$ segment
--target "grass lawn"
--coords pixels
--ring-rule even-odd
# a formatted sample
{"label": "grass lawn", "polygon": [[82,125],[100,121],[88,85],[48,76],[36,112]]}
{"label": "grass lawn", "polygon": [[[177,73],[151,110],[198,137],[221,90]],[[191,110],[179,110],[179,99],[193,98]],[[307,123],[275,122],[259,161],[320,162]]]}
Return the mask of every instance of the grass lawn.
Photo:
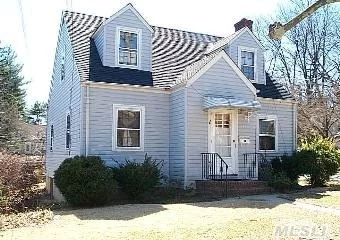
{"label": "grass lawn", "polygon": [[284,199],[278,198],[274,195],[263,195],[209,202],[172,204],[132,204],[89,209],[55,211],[54,220],[47,224],[37,227],[24,227],[0,232],[0,238],[5,240],[24,239],[30,240],[41,239],[57,240],[62,239],[89,239],[93,240],[106,239],[172,239],[176,240],[183,239],[189,240],[194,239],[271,239],[275,225],[289,222],[295,224],[301,222],[319,224],[317,225],[327,224],[329,237],[333,239],[340,239],[340,231],[339,216],[328,213],[324,213],[303,209]]}
{"label": "grass lawn", "polygon": [[284,195],[282,196],[288,199],[297,201],[316,205],[320,206],[333,208],[338,209],[340,210],[340,183],[338,182],[330,182],[327,187],[313,188],[308,189],[304,191],[301,191]]}

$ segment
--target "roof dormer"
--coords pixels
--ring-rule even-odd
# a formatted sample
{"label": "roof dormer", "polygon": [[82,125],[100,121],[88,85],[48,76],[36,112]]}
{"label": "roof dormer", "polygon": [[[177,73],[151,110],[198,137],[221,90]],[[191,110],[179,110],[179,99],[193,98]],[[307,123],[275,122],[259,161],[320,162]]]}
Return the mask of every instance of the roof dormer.
{"label": "roof dormer", "polygon": [[104,66],[135,69],[145,71],[151,71],[152,51],[152,35],[153,29],[132,5],[133,4],[128,4],[123,8],[106,20],[97,30],[93,36],[99,55]]}

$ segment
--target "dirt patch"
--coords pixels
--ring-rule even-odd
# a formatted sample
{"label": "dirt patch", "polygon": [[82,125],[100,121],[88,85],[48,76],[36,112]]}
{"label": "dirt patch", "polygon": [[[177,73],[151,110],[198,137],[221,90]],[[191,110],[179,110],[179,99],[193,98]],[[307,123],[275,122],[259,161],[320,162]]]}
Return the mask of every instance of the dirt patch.
{"label": "dirt patch", "polygon": [[45,209],[44,210],[40,210],[24,212],[23,213],[11,214],[5,214],[0,216],[0,231],[2,231],[14,228],[29,226],[35,226],[47,223],[53,219],[53,212],[49,210]]}

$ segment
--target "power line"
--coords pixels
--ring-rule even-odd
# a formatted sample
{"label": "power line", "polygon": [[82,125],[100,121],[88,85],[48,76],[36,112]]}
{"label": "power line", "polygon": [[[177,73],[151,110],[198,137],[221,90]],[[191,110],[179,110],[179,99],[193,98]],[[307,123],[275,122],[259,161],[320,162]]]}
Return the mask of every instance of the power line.
{"label": "power line", "polygon": [[24,41],[27,54],[28,55],[29,55],[29,51],[28,46],[27,36],[25,22],[24,17],[22,4],[22,0],[18,0],[19,9],[21,21],[23,35],[24,37]]}

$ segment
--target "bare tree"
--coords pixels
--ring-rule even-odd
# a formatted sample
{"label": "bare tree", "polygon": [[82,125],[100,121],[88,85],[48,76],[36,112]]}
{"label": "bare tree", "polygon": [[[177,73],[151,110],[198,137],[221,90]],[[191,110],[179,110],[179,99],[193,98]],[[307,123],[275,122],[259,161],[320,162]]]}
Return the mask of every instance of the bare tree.
{"label": "bare tree", "polygon": [[308,135],[312,131],[326,137],[336,137],[338,130],[338,126],[340,122],[339,90],[340,72],[340,37],[339,6],[335,5],[326,6],[322,8],[290,30],[281,40],[274,40],[269,38],[267,30],[269,23],[274,21],[287,22],[294,17],[303,11],[315,1],[303,0],[292,0],[287,6],[281,6],[275,17],[258,19],[255,30],[257,35],[267,50],[266,53],[267,62],[266,69],[271,76],[279,81],[290,90],[295,98],[299,102],[298,113],[298,128],[300,136]]}

